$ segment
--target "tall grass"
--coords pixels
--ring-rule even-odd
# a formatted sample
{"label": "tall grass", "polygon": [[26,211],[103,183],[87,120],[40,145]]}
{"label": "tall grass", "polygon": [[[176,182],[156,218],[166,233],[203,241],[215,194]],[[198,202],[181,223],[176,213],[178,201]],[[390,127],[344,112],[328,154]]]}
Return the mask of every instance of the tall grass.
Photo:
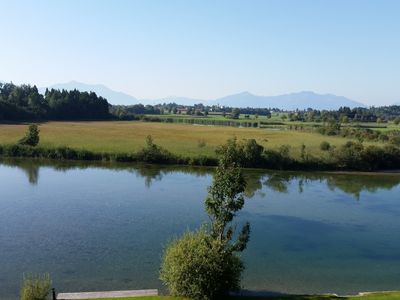
{"label": "tall grass", "polygon": [[[307,146],[307,150],[317,157],[325,154],[320,149],[320,143],[325,140],[333,146],[339,146],[346,143],[349,139],[338,137],[325,136],[315,133],[299,131],[283,130],[277,128],[273,129],[243,128],[215,126],[198,126],[186,124],[156,123],[149,122],[131,121],[121,122],[49,122],[40,124],[40,142],[38,146],[45,148],[67,147],[75,149],[83,149],[99,153],[105,152],[110,153],[126,153],[137,152],[143,148],[146,136],[151,135],[160,146],[174,154],[192,157],[204,156],[215,157],[215,150],[228,139],[236,136],[238,140],[247,139],[255,139],[257,143],[268,149],[278,150],[282,144],[289,144],[293,150],[299,149],[303,143]],[[24,134],[27,128],[26,124],[0,124],[0,144],[15,144]],[[199,148],[199,141],[204,141],[203,146]],[[293,151],[294,156],[298,152]]]}
{"label": "tall grass", "polygon": [[38,275],[30,274],[23,274],[23,280],[21,290],[21,300],[43,300],[47,299],[47,298],[50,293],[52,283],[49,274],[45,273],[46,274],[36,274]]}

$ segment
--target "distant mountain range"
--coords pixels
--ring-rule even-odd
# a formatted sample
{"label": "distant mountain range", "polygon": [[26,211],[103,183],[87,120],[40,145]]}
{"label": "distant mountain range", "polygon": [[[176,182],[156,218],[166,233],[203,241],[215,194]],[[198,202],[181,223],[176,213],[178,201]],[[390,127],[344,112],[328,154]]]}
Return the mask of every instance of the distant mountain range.
{"label": "distant mountain range", "polygon": [[[82,91],[92,91],[108,100],[110,104],[119,105],[131,105],[139,103],[148,104],[169,103],[174,102],[178,104],[191,105],[201,103],[208,105],[215,105],[236,107],[277,108],[289,110],[313,108],[316,109],[337,109],[342,106],[355,107],[367,107],[363,103],[352,100],[345,97],[328,94],[318,94],[310,91],[306,91],[276,96],[262,96],[256,95],[246,92],[230,95],[213,100],[196,99],[183,97],[177,97],[171,96],[163,98],[153,99],[138,99],[125,93],[112,90],[105,86],[100,84],[92,85],[74,81],[71,82],[49,86],[49,88],[71,90],[76,89]],[[44,93],[45,88],[40,88],[39,91]]]}
{"label": "distant mountain range", "polygon": [[[65,83],[52,85],[47,88],[72,90],[75,89],[88,92],[92,91],[108,100],[112,105],[131,105],[140,103],[145,104],[150,104],[169,103],[173,102],[184,105],[191,105],[201,103],[208,105],[215,105],[235,107],[273,108],[278,108],[287,110],[304,109],[310,108],[319,109],[337,109],[342,106],[355,107],[366,107],[366,105],[342,96],[338,96],[331,94],[320,94],[310,91],[305,91],[275,96],[265,96],[255,95],[249,92],[244,92],[223,97],[213,100],[196,99],[192,98],[171,96],[163,98],[149,99],[139,99],[122,92],[115,91],[101,84],[87,84],[76,81],[72,81]],[[46,87],[41,87],[38,91],[44,94]],[[400,102],[392,104],[395,105],[400,105]]]}
{"label": "distant mountain range", "polygon": [[365,104],[352,100],[342,96],[338,96],[331,94],[319,94],[309,91],[302,91],[302,92],[273,96],[259,96],[246,92],[232,95],[217,99],[214,102],[220,105],[227,106],[234,106],[231,104],[235,103],[235,106],[242,107],[267,107],[284,109],[289,110],[313,108],[314,109],[337,109],[342,106],[355,107],[366,107]]}
{"label": "distant mountain range", "polygon": [[[104,85],[100,84],[87,84],[75,81],[71,81],[63,84],[58,84],[52,85],[47,88],[52,89],[50,88],[59,89],[72,90],[76,89],[82,92],[94,92],[98,95],[103,97],[107,99],[111,104],[128,105],[139,103],[140,101],[134,97],[125,93],[112,90]],[[44,94],[46,87],[38,88],[40,93]]]}

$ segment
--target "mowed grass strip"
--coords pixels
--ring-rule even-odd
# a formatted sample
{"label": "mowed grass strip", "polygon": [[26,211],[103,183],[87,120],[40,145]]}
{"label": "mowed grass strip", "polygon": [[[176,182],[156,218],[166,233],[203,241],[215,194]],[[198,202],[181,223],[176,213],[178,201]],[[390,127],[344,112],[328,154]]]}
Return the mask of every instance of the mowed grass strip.
{"label": "mowed grass strip", "polygon": [[[124,153],[135,152],[144,146],[146,136],[151,135],[157,144],[176,154],[192,157],[201,155],[215,156],[215,151],[218,145],[225,143],[227,139],[235,137],[239,139],[254,139],[266,148],[277,149],[284,144],[291,146],[291,154],[296,158],[300,153],[301,144],[305,143],[308,152],[318,156],[323,154],[319,148],[322,141],[327,141],[333,145],[338,146],[345,143],[348,139],[325,136],[315,133],[285,130],[277,130],[253,128],[240,128],[221,126],[204,126],[185,124],[153,123],[149,122],[129,121],[122,122],[118,121],[100,121],[98,122],[48,122],[40,124],[40,146],[47,147],[66,146],[77,149],[84,149],[97,152]],[[0,124],[0,144],[9,144],[16,143],[24,134],[27,129],[28,125],[24,124]]]}
{"label": "mowed grass strip", "polygon": [[[294,295],[278,297],[234,297],[230,299],[234,300],[340,300],[338,299],[345,300],[400,300],[400,292],[376,292],[378,293],[373,293],[362,296],[358,296],[340,297],[325,295]],[[191,300],[187,298],[178,297],[160,296],[149,296],[147,297],[121,298],[99,299],[94,300]]]}

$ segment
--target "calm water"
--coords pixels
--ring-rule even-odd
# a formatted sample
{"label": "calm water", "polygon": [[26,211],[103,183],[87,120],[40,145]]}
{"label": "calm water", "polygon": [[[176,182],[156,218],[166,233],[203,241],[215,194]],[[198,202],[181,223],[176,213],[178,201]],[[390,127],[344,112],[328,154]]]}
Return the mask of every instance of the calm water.
{"label": "calm water", "polygon": [[[179,234],[188,228],[196,228],[207,219],[203,209],[203,200],[211,180],[212,169],[162,168],[151,166],[112,166],[60,164],[54,165],[29,161],[0,162],[0,300],[17,299],[21,277],[24,272],[50,272],[57,291],[79,291],[154,288],[162,288],[158,278],[158,270],[163,246],[170,238]],[[252,227],[251,240],[243,257],[247,267],[243,280],[243,288],[259,291],[273,291],[293,293],[310,293],[323,292],[354,293],[359,291],[400,289],[400,175],[343,175],[254,171],[246,171],[248,183],[246,208],[240,213],[238,222],[250,221]]]}

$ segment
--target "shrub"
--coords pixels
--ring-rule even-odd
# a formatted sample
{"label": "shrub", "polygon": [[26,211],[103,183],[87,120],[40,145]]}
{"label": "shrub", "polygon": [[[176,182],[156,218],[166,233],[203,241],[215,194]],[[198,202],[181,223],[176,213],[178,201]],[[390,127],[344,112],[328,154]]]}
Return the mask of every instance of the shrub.
{"label": "shrub", "polygon": [[216,152],[219,157],[224,157],[225,160],[230,163],[234,162],[243,167],[254,167],[263,165],[263,159],[262,155],[264,148],[257,143],[255,139],[250,139],[239,142],[238,143],[236,138],[232,138],[234,139],[229,139],[226,143],[218,147]]}
{"label": "shrub", "polygon": [[146,141],[146,145],[142,150],[137,153],[137,160],[142,162],[157,163],[165,163],[175,161],[173,156],[170,152],[159,146],[154,143],[152,138],[151,136],[147,136]]}
{"label": "shrub", "polygon": [[202,140],[198,140],[198,147],[200,148],[204,148],[206,145],[206,143],[204,139],[200,139]]}
{"label": "shrub", "polygon": [[196,232],[187,232],[179,239],[173,240],[167,247],[163,257],[160,274],[160,278],[169,289],[172,295],[178,296],[182,296],[197,300],[216,299],[221,296],[227,291],[235,290],[239,289],[241,273],[244,268],[242,263],[238,257],[229,251],[220,251],[222,246],[218,240],[212,238],[203,228]]}
{"label": "shrub", "polygon": [[362,152],[362,159],[365,163],[365,168],[371,171],[371,170],[375,170],[387,167],[386,164],[384,156],[385,156],[385,152],[382,148],[373,145],[366,147]]}
{"label": "shrub", "polygon": [[325,141],[323,141],[322,143],[321,141],[320,148],[322,151],[329,151],[331,148],[331,146],[329,142]]}
{"label": "shrub", "polygon": [[387,146],[383,147],[384,153],[384,157],[383,159],[385,163],[387,168],[395,169],[400,168],[400,148],[396,147],[392,145],[385,145]]}
{"label": "shrub", "polygon": [[379,141],[386,142],[390,139],[389,138],[387,134],[385,134],[381,133],[379,136]]}
{"label": "shrub", "polygon": [[[282,151],[278,151],[271,149],[266,149],[264,152],[264,159],[265,163],[268,168],[277,169],[285,169],[289,168],[290,169],[293,165],[294,161],[290,156],[289,158],[288,153],[283,153],[282,155]],[[286,152],[286,148],[285,151],[283,152]]]}
{"label": "shrub", "polygon": [[362,152],[364,149],[363,143],[350,141],[335,150],[334,155],[337,161],[337,165],[339,168],[365,170],[365,162],[362,158]]}
{"label": "shrub", "polygon": [[232,139],[228,139],[226,143],[218,147],[216,151],[217,155],[224,158],[228,163],[232,163],[234,162],[242,165],[243,153],[242,149],[238,145],[236,137]]}
{"label": "shrub", "polygon": [[243,163],[245,167],[254,167],[261,164],[262,160],[262,154],[264,150],[264,147],[258,144],[255,139],[248,139],[250,140],[245,140],[242,145],[243,157],[244,163]]}
{"label": "shrub", "polygon": [[391,136],[389,140],[391,144],[395,145],[400,146],[400,136]]}
{"label": "shrub", "polygon": [[279,152],[281,156],[285,158],[289,158],[290,152],[290,146],[285,144],[279,147]]}
{"label": "shrub", "polygon": [[306,145],[303,143],[301,146],[300,151],[300,155],[301,159],[303,162],[308,160],[308,155],[306,151]]}
{"label": "shrub", "polygon": [[22,145],[35,146],[39,143],[39,130],[37,125],[35,124],[31,124],[28,129],[25,136],[21,139],[20,139],[18,143]]}
{"label": "shrub", "polygon": [[214,158],[202,155],[195,157],[188,158],[190,159],[180,158],[179,162],[183,163],[181,164],[186,164],[198,166],[216,166],[218,163],[218,161]]}
{"label": "shrub", "polygon": [[50,293],[51,285],[50,274],[46,273],[41,275],[36,275],[28,274],[23,276],[23,281],[21,289],[21,300],[45,300]]}

